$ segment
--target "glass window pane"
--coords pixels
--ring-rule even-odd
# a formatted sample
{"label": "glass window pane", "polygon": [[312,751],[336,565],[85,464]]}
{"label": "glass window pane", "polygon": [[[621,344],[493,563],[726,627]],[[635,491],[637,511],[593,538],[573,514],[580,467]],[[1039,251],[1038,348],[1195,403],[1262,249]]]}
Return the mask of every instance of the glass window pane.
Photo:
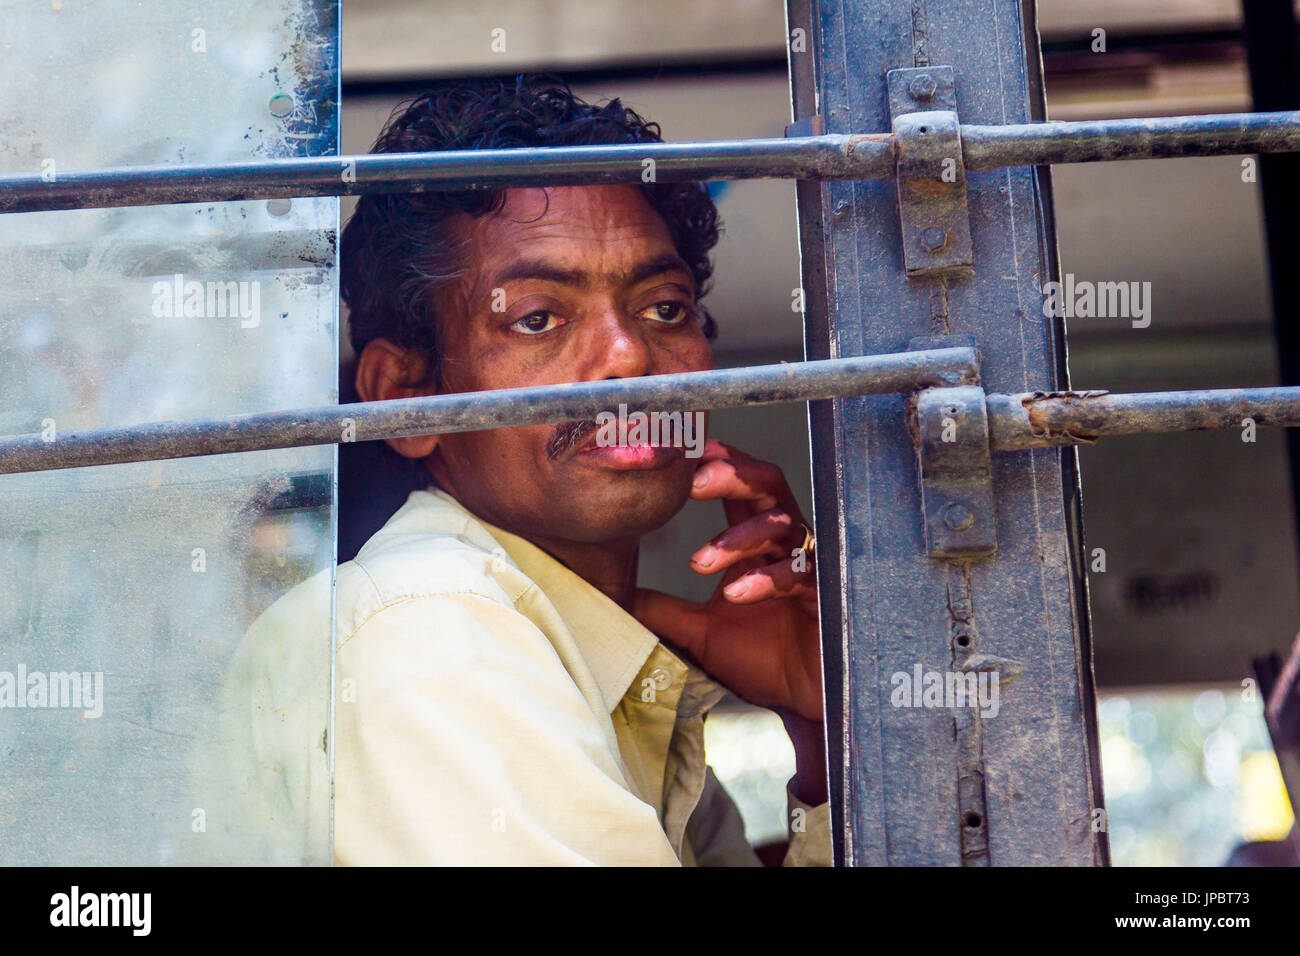
{"label": "glass window pane", "polygon": [[[0,476],[0,861],[10,864],[149,864],[223,862],[329,862],[330,636],[272,663],[271,676],[294,692],[280,717],[301,735],[292,766],[272,770],[229,716],[252,699],[223,700],[235,652],[250,625],[283,591],[319,574],[308,599],[327,622],[332,614],[335,448],[325,447]],[[45,433],[50,441],[74,429],[210,417],[331,403],[337,401],[337,199],[299,199],[23,214],[0,218],[0,434]],[[337,2],[322,0],[44,4],[0,0],[7,68],[0,72],[1,172],[50,174],[92,167],[337,154]],[[254,772],[279,773],[285,809],[257,832],[239,804]]]}

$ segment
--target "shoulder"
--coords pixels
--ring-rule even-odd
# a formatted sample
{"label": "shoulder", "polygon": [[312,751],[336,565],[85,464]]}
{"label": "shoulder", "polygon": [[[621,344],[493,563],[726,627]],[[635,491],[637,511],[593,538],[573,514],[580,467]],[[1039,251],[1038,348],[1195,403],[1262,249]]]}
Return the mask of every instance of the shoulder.
{"label": "shoulder", "polygon": [[449,508],[441,495],[417,490],[397,513],[366,543],[353,560],[320,571],[282,595],[251,625],[250,632],[313,631],[330,627],[331,613],[337,608],[336,632],[342,644],[366,621],[386,608],[425,598],[470,599],[470,603],[490,602],[511,609],[535,586],[483,526],[462,511]]}
{"label": "shoulder", "polygon": [[514,610],[519,599],[535,586],[479,522],[442,509],[431,492],[414,492],[406,504],[361,550],[351,562],[339,566],[337,633],[342,644],[371,617],[387,608],[423,599],[442,599],[447,602],[490,603]]}
{"label": "shoulder", "polygon": [[371,538],[352,561],[323,569],[282,596],[253,623],[245,642],[245,651],[260,659],[294,657],[305,647],[328,647],[332,623],[337,646],[344,649],[367,624],[370,631],[390,620],[406,629],[431,611],[448,624],[467,615],[491,623],[489,630],[502,636],[520,630],[530,631],[520,612],[521,600],[537,587],[479,522],[461,510],[450,508],[441,495],[417,490],[383,528]]}

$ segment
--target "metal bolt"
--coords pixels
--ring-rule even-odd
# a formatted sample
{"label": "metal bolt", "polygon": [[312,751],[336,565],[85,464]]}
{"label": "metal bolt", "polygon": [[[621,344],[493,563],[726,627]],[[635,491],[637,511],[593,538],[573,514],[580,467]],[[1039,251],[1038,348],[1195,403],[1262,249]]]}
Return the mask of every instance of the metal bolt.
{"label": "metal bolt", "polygon": [[958,503],[948,504],[944,511],[944,522],[952,531],[966,531],[973,526],[975,519],[973,513],[964,505]]}
{"label": "metal bolt", "polygon": [[948,233],[940,227],[930,227],[923,230],[920,237],[920,243],[924,251],[934,254],[948,244]]}
{"label": "metal bolt", "polygon": [[909,94],[918,101],[929,101],[935,94],[937,87],[935,79],[929,73],[923,73],[914,77],[909,84]]}

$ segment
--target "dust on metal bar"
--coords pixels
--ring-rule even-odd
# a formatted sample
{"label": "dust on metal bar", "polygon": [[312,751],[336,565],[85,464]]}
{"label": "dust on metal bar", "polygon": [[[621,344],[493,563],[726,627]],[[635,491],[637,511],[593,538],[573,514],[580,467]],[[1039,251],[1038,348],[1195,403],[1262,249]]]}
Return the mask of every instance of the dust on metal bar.
{"label": "dust on metal bar", "polygon": [[163,165],[63,172],[51,183],[36,175],[0,177],[0,214],[45,210],[462,189],[767,178],[861,179],[891,177],[894,169],[893,136],[883,135],[828,135],[783,139],[736,140],[673,144],[659,143],[381,154],[246,161],[206,165]]}
{"label": "dust on metal bar", "polygon": [[961,126],[964,164],[968,170],[977,171],[1013,166],[1300,151],[1300,111],[1226,114],[1095,121],[1055,122],[996,126],[966,125]]}
{"label": "dust on metal bar", "polygon": [[1242,428],[1248,418],[1258,426],[1300,427],[1300,387],[1260,388],[1154,392],[1146,393],[1112,394],[1102,391],[1043,392],[987,395],[991,449],[1000,450],[1091,443],[1104,436],[1112,435]]}
{"label": "dust on metal bar", "polygon": [[600,413],[626,405],[629,409],[670,412],[913,391],[921,388],[960,385],[976,380],[978,371],[975,349],[961,347],[525,388],[452,394],[263,413],[219,419],[144,424],[127,427],[58,432],[52,442],[35,433],[0,439],[0,474],[337,443],[594,419]]}
{"label": "dust on metal bar", "polygon": [[[662,182],[767,178],[858,181],[896,176],[896,143],[892,132],[668,144],[661,143],[307,157],[201,165],[164,165],[82,170],[61,174],[51,183],[38,174],[0,176],[0,213],[380,193],[637,182]],[[964,167],[978,171],[1003,167],[1111,160],[1300,151],[1300,111],[1080,122],[960,126]]]}

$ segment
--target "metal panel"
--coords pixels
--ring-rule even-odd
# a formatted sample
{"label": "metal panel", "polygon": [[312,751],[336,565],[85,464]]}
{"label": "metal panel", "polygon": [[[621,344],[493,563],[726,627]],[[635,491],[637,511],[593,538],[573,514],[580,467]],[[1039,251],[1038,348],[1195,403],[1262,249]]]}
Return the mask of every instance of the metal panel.
{"label": "metal panel", "polygon": [[[834,830],[838,863],[953,865],[1094,864],[1105,861],[1105,838],[1091,826],[1100,798],[1091,734],[1091,672],[1074,531],[1065,518],[1072,453],[1049,448],[992,459],[999,550],[993,557],[953,563],[926,557],[915,452],[903,396],[879,396],[810,405],[821,583]],[[973,334],[983,358],[983,384],[994,391],[1067,388],[1061,330],[1042,315],[1042,282],[1056,267],[1045,176],[1022,168],[967,175],[975,273],[968,278],[906,278],[894,182],[801,183],[799,195],[809,359],[896,351],[917,335]],[[1036,31],[1031,10],[1000,0],[960,0],[940,5],[919,0],[810,0],[789,4],[791,32],[802,29],[815,64],[801,64],[792,41],[791,54],[796,122],[817,113],[827,134],[889,126],[886,73],[895,68],[952,65],[962,123],[1022,123],[1042,118]],[[917,672],[997,674],[999,709],[913,706],[897,692]]]}

